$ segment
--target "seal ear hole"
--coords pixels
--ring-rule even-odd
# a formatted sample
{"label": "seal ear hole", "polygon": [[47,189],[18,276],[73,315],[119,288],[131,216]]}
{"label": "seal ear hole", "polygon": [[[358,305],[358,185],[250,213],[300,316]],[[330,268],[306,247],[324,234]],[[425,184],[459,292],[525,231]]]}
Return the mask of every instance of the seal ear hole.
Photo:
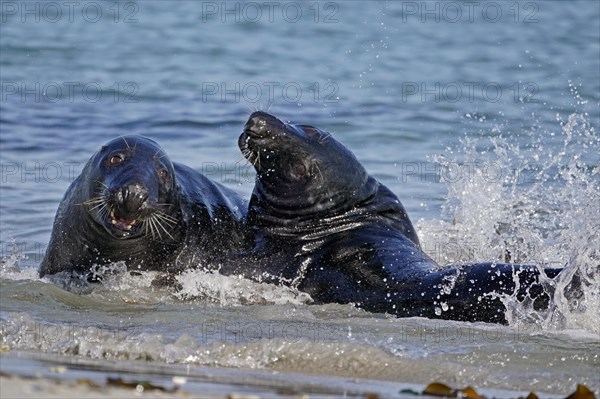
{"label": "seal ear hole", "polygon": [[302,177],[306,175],[307,173],[307,169],[304,164],[300,163],[296,163],[292,168],[292,171],[295,177]]}

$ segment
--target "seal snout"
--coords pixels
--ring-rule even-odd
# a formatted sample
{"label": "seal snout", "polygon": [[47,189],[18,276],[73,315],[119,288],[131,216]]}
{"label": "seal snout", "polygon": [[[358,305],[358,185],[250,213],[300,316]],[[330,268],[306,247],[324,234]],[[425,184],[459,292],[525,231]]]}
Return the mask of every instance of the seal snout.
{"label": "seal snout", "polygon": [[115,189],[112,196],[114,205],[111,210],[110,215],[110,223],[114,226],[124,230],[131,230],[136,223],[142,212],[147,206],[149,195],[148,189],[143,185],[139,183],[131,183]]}
{"label": "seal snout", "polygon": [[284,127],[286,125],[284,123],[275,117],[267,113],[260,111],[258,111],[251,114],[249,118],[244,127],[244,132],[248,134],[248,136],[255,138],[263,138],[267,135],[273,132],[275,129]]}
{"label": "seal snout", "polygon": [[135,213],[139,211],[147,200],[149,195],[147,189],[139,183],[134,183],[124,186],[116,191],[115,200],[116,205],[129,213]]}

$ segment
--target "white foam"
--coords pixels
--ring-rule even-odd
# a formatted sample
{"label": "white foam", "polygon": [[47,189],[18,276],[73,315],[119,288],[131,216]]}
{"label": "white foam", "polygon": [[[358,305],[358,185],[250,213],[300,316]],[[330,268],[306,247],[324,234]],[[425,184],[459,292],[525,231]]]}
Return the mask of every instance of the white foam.
{"label": "white foam", "polygon": [[[417,229],[426,252],[440,263],[479,262],[490,261],[530,263],[552,267],[567,267],[555,282],[545,278],[542,283],[557,286],[550,312],[536,312],[531,302],[519,303],[513,296],[502,299],[508,309],[507,318],[512,325],[527,319],[548,328],[563,329],[583,329],[600,333],[599,295],[600,289],[600,241],[597,237],[600,226],[600,165],[586,164],[585,159],[596,160],[600,149],[600,138],[583,115],[575,113],[560,123],[559,132],[541,132],[531,136],[532,147],[522,148],[513,141],[499,137],[476,140],[462,140],[458,150],[449,152],[461,155],[461,159],[437,156],[436,160],[445,171],[464,163],[472,168],[466,179],[446,179],[448,194],[442,209],[443,220],[418,220]],[[583,298],[577,299],[564,291],[572,291],[570,284],[574,275],[581,277]],[[543,141],[554,135],[560,136],[562,146],[546,146]]]}
{"label": "white foam", "polygon": [[187,270],[177,277],[177,281],[181,284],[181,289],[173,295],[183,300],[196,299],[204,299],[225,306],[247,304],[300,304],[313,302],[308,294],[301,292],[296,289],[285,286],[254,282],[239,276],[224,276],[215,271]]}

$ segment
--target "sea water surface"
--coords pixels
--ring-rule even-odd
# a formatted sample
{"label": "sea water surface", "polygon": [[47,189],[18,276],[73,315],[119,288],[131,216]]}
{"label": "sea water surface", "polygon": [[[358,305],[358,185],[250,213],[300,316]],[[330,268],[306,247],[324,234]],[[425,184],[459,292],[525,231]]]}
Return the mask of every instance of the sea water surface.
{"label": "sea water surface", "polygon": [[[93,364],[97,369],[158,370],[164,375],[188,373],[220,376],[226,387],[238,387],[277,372],[292,372],[305,391],[332,395],[369,390],[392,396],[400,392],[392,382],[424,384],[437,380],[452,385],[565,395],[581,382],[598,393],[600,365],[600,160],[600,5],[597,1],[457,2],[216,2],[162,1],[0,2],[0,103],[1,225],[0,316],[3,371],[27,373],[27,367],[11,359],[59,356],[62,363]],[[398,195],[416,226],[425,251],[441,264],[506,260],[565,267],[549,311],[541,312],[505,297],[509,326],[396,317],[361,311],[350,305],[313,305],[302,292],[194,270],[179,277],[183,290],[176,292],[151,287],[152,272],[137,278],[116,274],[90,295],[78,295],[37,277],[36,271],[49,239],[55,211],[69,184],[100,145],[121,134],[143,134],[158,141],[174,161],[189,165],[249,198],[254,174],[237,149],[237,138],[249,113],[256,109],[268,110],[281,118],[326,129],[355,153],[367,170]],[[568,300],[562,292],[574,274],[581,276],[584,296]],[[336,377],[388,381],[361,386]],[[222,375],[221,367],[246,373]]]}

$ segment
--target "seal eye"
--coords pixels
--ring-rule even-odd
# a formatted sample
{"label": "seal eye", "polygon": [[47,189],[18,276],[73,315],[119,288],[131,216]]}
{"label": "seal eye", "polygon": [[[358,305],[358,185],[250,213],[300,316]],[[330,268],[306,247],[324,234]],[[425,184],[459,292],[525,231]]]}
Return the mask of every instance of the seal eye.
{"label": "seal eye", "polygon": [[310,137],[316,137],[320,136],[320,132],[316,129],[311,127],[306,127],[305,129],[305,133]]}
{"label": "seal eye", "polygon": [[114,154],[116,155],[112,155],[109,159],[109,164],[113,166],[115,166],[121,164],[124,160],[123,156],[119,154]]}

